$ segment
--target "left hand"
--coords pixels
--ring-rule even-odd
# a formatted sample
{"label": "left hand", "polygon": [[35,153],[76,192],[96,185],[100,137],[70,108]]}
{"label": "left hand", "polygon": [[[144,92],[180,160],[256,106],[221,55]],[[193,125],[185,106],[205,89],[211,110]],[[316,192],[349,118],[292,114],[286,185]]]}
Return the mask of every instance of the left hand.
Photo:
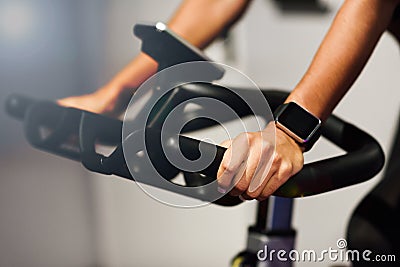
{"label": "left hand", "polygon": [[265,200],[291,177],[297,173],[302,169],[304,163],[303,150],[295,141],[280,129],[276,128],[275,145],[275,152],[273,145],[268,137],[271,133],[267,128],[264,131],[241,134],[233,140],[223,142],[222,146],[229,147],[225,153],[217,174],[219,186],[222,191],[230,188],[234,182],[234,185],[229,194],[240,197],[246,200],[251,200],[256,199],[260,201]]}

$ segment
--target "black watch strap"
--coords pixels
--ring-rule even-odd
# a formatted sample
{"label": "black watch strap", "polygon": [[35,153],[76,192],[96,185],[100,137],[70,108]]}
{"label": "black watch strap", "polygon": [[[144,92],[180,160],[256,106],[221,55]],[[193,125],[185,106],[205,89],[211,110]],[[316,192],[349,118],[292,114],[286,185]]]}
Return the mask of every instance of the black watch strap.
{"label": "black watch strap", "polygon": [[311,150],[314,145],[319,139],[321,136],[321,128],[320,126],[310,139],[306,142],[302,144],[300,144],[303,148],[304,146],[304,152],[309,152],[307,151]]}

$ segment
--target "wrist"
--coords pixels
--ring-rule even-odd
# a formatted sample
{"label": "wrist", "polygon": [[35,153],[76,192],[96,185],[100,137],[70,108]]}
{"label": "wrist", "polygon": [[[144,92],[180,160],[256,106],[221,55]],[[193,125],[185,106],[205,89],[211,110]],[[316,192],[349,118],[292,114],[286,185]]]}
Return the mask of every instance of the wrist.
{"label": "wrist", "polygon": [[108,83],[104,86],[110,93],[114,93],[115,95],[126,94],[131,94],[135,92],[137,88],[150,77],[157,72],[158,63],[153,59],[149,56],[141,52],[136,58],[121,71]]}
{"label": "wrist", "polygon": [[294,146],[292,147],[298,147],[298,148],[302,153],[306,152],[306,148],[299,143],[284,131],[281,129],[277,127],[276,130],[276,138],[279,140],[283,140],[286,142],[288,142]]}
{"label": "wrist", "polygon": [[310,113],[321,120],[321,121],[325,121],[329,113],[330,107],[329,103],[323,100],[327,98],[319,94],[319,92],[326,92],[316,84],[311,88],[308,84],[304,84],[302,81],[290,94],[284,103],[294,102],[296,103],[305,109]]}
{"label": "wrist", "polygon": [[125,83],[114,80],[101,87],[98,91],[98,93],[103,97],[109,99],[117,99],[124,98],[134,93],[136,89],[135,87],[131,87]]}

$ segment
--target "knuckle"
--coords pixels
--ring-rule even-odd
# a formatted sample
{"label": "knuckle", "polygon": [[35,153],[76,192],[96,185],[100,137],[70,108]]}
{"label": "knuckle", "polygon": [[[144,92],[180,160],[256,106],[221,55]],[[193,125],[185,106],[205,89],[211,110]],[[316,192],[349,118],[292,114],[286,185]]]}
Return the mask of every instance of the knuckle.
{"label": "knuckle", "polygon": [[258,136],[257,133],[251,132],[246,132],[242,133],[243,136],[241,137],[249,143],[254,143],[257,139]]}
{"label": "knuckle", "polygon": [[290,162],[284,162],[286,163],[282,164],[283,166],[282,170],[282,174],[284,177],[288,177],[292,174],[293,170],[293,164]]}
{"label": "knuckle", "polygon": [[275,151],[274,156],[273,163],[279,165],[281,164],[283,160],[282,155],[276,152]]}
{"label": "knuckle", "polygon": [[224,173],[229,174],[233,173],[234,172],[234,168],[233,167],[229,162],[225,161],[223,162],[222,162],[221,166]]}
{"label": "knuckle", "polygon": [[246,132],[247,137],[253,139],[257,138],[259,134],[256,132]]}

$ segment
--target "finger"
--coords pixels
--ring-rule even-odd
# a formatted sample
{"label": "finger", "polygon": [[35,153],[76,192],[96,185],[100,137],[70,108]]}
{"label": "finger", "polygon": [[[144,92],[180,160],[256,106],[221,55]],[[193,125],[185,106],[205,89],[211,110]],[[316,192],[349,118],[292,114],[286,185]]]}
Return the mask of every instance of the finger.
{"label": "finger", "polygon": [[263,184],[260,185],[256,191],[250,192],[248,190],[242,194],[242,197],[248,200],[252,200],[255,199],[260,200],[261,194],[262,196],[263,191],[270,179],[275,176],[278,171],[278,169],[273,167],[268,166],[269,170],[270,171],[266,172],[266,176],[263,179]]}
{"label": "finger", "polygon": [[234,179],[234,187],[232,190],[232,195],[236,196],[241,195],[247,191],[251,181],[253,177],[261,163],[260,159],[262,158],[262,151],[260,141],[255,140],[255,142],[249,150],[248,156],[246,160],[242,165],[242,171],[238,171]]}
{"label": "finger", "polygon": [[[232,184],[235,185],[237,184],[239,180],[243,178],[245,176],[246,166],[246,162],[243,162],[239,168],[237,173],[234,178]],[[234,186],[230,192],[230,195],[235,196],[239,196],[246,190],[239,190],[239,189],[235,187]]]}
{"label": "finger", "polygon": [[292,169],[287,163],[282,163],[279,168],[278,171],[271,176],[259,197],[260,198],[266,198],[270,196],[282,185],[291,177]]}
{"label": "finger", "polygon": [[265,143],[262,148],[262,152],[259,166],[250,183],[248,190],[249,195],[251,196],[251,194],[257,191],[260,191],[257,193],[261,193],[263,186],[265,186],[267,181],[270,176],[268,176],[268,174],[272,166],[274,158],[274,146],[272,146],[268,143]]}
{"label": "finger", "polygon": [[218,182],[221,190],[228,190],[232,183],[234,177],[238,171],[242,163],[246,160],[249,148],[249,146],[246,134],[241,134],[233,140],[231,145],[226,151],[223,157],[221,164],[217,173]]}
{"label": "finger", "polygon": [[[272,171],[271,166],[272,164],[269,162],[264,162],[264,164],[259,168],[254,176],[254,177],[250,183],[248,190],[243,194],[246,196],[250,199],[258,199],[262,192],[264,188],[267,184],[269,180],[274,175],[276,171]],[[255,190],[251,190],[252,185],[255,179],[256,180],[260,183],[257,185]]]}
{"label": "finger", "polygon": [[59,105],[63,106],[67,106],[68,104],[68,99],[58,99],[60,100],[56,100],[56,103]]}
{"label": "finger", "polygon": [[[225,140],[221,143],[220,144],[221,147],[228,148],[232,145],[233,140],[229,139],[228,139],[226,140]],[[226,193],[226,189],[223,189],[221,185],[218,189],[221,193]],[[217,173],[217,177],[219,176]]]}

